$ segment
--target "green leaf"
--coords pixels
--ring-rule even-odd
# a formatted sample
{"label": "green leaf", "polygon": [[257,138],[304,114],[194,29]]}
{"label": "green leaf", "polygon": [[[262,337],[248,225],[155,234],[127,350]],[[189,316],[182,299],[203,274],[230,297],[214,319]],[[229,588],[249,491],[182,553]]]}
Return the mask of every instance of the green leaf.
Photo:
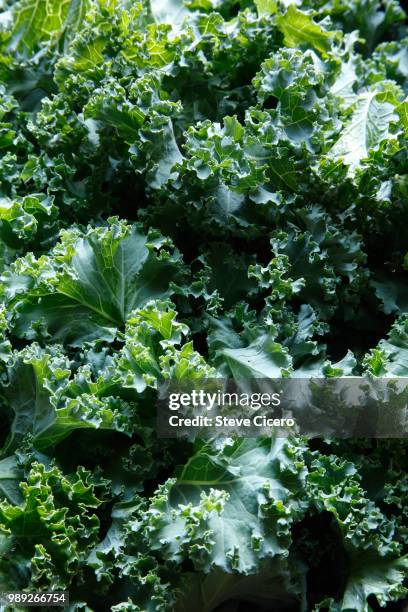
{"label": "green leaf", "polygon": [[382,558],[377,555],[358,555],[351,561],[351,570],[342,599],[338,602],[330,601],[322,602],[323,606],[330,603],[330,609],[336,612],[371,612],[372,608],[367,600],[371,595],[375,597],[380,606],[384,606],[388,602],[397,600],[405,596],[408,590],[402,585],[408,569],[408,558],[392,559]]}
{"label": "green leaf", "polygon": [[176,25],[180,25],[190,14],[186,8],[182,0],[150,0],[150,8],[156,23],[167,23]]}
{"label": "green leaf", "polygon": [[371,283],[375,290],[376,295],[382,303],[382,308],[386,314],[397,313],[404,313],[408,311],[408,290],[404,279],[389,279],[385,278],[381,275],[378,280],[375,280]]}
{"label": "green leaf", "polygon": [[34,446],[41,451],[57,444],[76,430],[85,429],[104,429],[127,433],[131,432],[130,417],[131,413],[127,404],[118,399],[110,397],[99,398],[88,393],[83,393],[77,397],[72,398],[67,394],[69,379],[71,375],[69,360],[57,350],[47,352],[32,344],[30,347],[14,355],[14,363],[9,366],[9,383],[4,391],[11,423],[9,436],[3,451],[7,453],[16,449],[29,433],[32,437]]}
{"label": "green leaf", "polygon": [[180,344],[189,331],[188,327],[176,321],[176,313],[170,302],[151,301],[142,309],[137,310],[132,313],[127,322],[125,334],[125,345],[117,356],[116,365],[117,372],[122,384],[125,388],[135,389],[139,393],[145,390],[147,386],[156,387],[158,381],[163,377],[162,370],[167,360],[174,360],[173,371],[178,367],[178,352],[171,350],[174,346]]}
{"label": "green leaf", "polygon": [[380,340],[376,349],[374,349],[365,357],[364,364],[367,370],[374,375],[384,377],[384,376],[395,377],[408,375],[408,315],[404,314],[392,326],[388,334],[387,339]]}
{"label": "green leaf", "polygon": [[15,505],[19,504],[22,498],[21,492],[19,487],[23,474],[22,470],[19,466],[16,456],[10,456],[0,460],[0,499],[4,498]]}
{"label": "green leaf", "polygon": [[255,4],[257,8],[258,14],[258,15],[262,16],[263,15],[272,15],[276,13],[278,8],[278,6],[276,0],[255,0]]}
{"label": "green leaf", "polygon": [[172,293],[171,281],[180,278],[182,271],[180,257],[173,249],[172,244],[153,231],[147,236],[141,233],[138,228],[111,220],[108,226],[89,230],[83,233],[73,230],[62,233],[61,242],[55,249],[51,257],[44,265],[51,267],[47,273],[52,279],[52,283],[45,283],[30,260],[21,264],[25,271],[20,275],[28,279],[29,293],[20,294],[18,274],[7,275],[4,279],[9,294],[15,296],[12,302],[14,313],[14,331],[18,336],[31,338],[43,335],[59,342],[66,342],[74,346],[97,339],[112,340],[118,328],[123,327],[128,316],[132,310],[155,298],[164,299]]}
{"label": "green leaf", "polygon": [[225,361],[234,378],[238,379],[255,378],[275,378],[287,375],[291,367],[292,362],[287,350],[280,344],[274,341],[270,334],[263,334],[247,347],[235,349],[225,348],[219,354]]}
{"label": "green leaf", "polygon": [[179,562],[188,554],[197,566],[207,572],[214,566],[228,572],[237,571],[243,574],[254,573],[263,559],[285,553],[291,541],[290,526],[295,518],[302,514],[302,504],[298,496],[304,476],[303,464],[296,459],[299,448],[283,439],[242,439],[224,445],[219,451],[207,444],[188,461],[176,479],[160,489],[152,499],[148,510],[134,527],[144,536],[152,549],[157,550],[168,559],[172,559]]}
{"label": "green leaf", "polygon": [[13,246],[13,237],[15,242],[21,240],[32,240],[34,237],[41,238],[41,232],[53,230],[49,222],[57,216],[57,210],[53,203],[53,198],[46,197],[42,194],[35,194],[14,200],[8,198],[2,198],[0,201],[0,213],[1,231],[4,240]]}
{"label": "green leaf", "polygon": [[13,8],[14,18],[9,47],[13,52],[17,51],[27,54],[31,53],[43,43],[56,44],[65,37],[70,38],[81,25],[90,4],[89,0],[47,0],[20,0]]}
{"label": "green leaf", "polygon": [[290,606],[300,605],[299,598],[303,576],[301,568],[290,567],[286,560],[275,560],[264,563],[261,569],[257,574],[245,576],[240,574],[228,573],[217,570],[204,575],[196,574],[186,575],[183,586],[181,595],[175,607],[175,612],[190,612],[191,601],[195,602],[197,612],[210,612],[215,609],[230,601],[241,601],[248,605],[259,606],[274,605],[278,608],[285,605]]}
{"label": "green leaf", "polygon": [[399,105],[396,109],[396,111],[398,114],[403,127],[404,132],[406,137],[408,137],[408,99],[407,99]]}
{"label": "green leaf", "polygon": [[290,47],[296,47],[303,44],[315,49],[324,55],[331,49],[331,43],[334,33],[328,32],[322,28],[322,26],[314,22],[312,16],[297,9],[294,4],[290,4],[286,12],[282,15],[276,16],[276,24],[283,34],[285,44]]}
{"label": "green leaf", "polygon": [[329,152],[329,156],[346,164],[352,173],[361,166],[362,161],[367,159],[372,150],[377,150],[383,141],[391,138],[390,125],[395,116],[395,106],[389,102],[383,101],[376,91],[361,94],[357,99],[352,117]]}
{"label": "green leaf", "polygon": [[16,570],[19,564],[21,571],[26,563],[31,561],[31,579],[36,588],[61,590],[67,586],[71,577],[78,572],[80,561],[85,559],[91,548],[96,544],[99,522],[94,510],[103,502],[96,496],[100,492],[104,495],[107,485],[101,478],[98,482],[91,473],[80,467],[75,474],[66,476],[56,467],[47,468],[36,461],[29,472],[27,480],[21,482],[22,503],[18,505],[5,501],[0,502],[0,525],[8,534],[7,538],[20,551],[9,565],[2,558],[0,565],[3,582],[11,581],[13,574],[18,575]]}

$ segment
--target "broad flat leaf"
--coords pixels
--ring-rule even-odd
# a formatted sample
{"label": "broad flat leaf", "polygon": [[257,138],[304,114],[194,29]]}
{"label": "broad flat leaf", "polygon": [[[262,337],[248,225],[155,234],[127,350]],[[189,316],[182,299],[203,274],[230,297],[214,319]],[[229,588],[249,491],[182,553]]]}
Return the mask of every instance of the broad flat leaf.
{"label": "broad flat leaf", "polygon": [[144,114],[134,105],[121,103],[113,97],[110,100],[105,93],[93,97],[92,104],[87,106],[85,114],[87,121],[94,119],[104,126],[108,126],[116,129],[118,133],[126,142],[131,143],[135,141],[139,134],[139,130],[145,118]]}
{"label": "broad flat leaf", "polygon": [[5,396],[11,415],[10,435],[2,452],[15,450],[27,434],[32,434],[35,448],[42,450],[53,446],[69,435],[73,431],[79,429],[106,429],[125,432],[129,430],[129,412],[125,403],[113,398],[106,397],[100,398],[84,393],[75,398],[62,397],[70,375],[69,364],[65,357],[56,351],[52,354],[44,351],[35,345],[15,356],[15,362],[9,369],[9,383],[5,390]]}
{"label": "broad flat leaf", "polygon": [[69,375],[68,362],[62,355],[42,352],[38,347],[32,347],[14,358],[14,362],[9,369],[9,383],[5,390],[5,395],[11,414],[12,420],[9,438],[6,445],[5,450],[9,449],[14,450],[29,431],[37,431],[47,428],[54,418],[55,409],[51,402],[52,388],[56,390],[65,383]]}
{"label": "broad flat leaf", "polygon": [[35,332],[29,330],[37,321],[45,326],[50,337],[56,342],[63,342],[77,347],[84,342],[99,340],[111,341],[116,337],[117,325],[107,317],[92,309],[92,307],[86,304],[75,303],[71,298],[61,294],[55,294],[45,295],[39,298],[29,296],[18,305],[18,314],[15,321],[14,330],[18,337],[36,336]]}
{"label": "broad flat leaf", "polygon": [[[63,235],[61,244],[57,248],[51,265],[55,265],[55,283],[52,288],[41,283],[25,296],[17,292],[16,313],[14,325],[15,333],[21,337],[36,337],[37,331],[48,334],[55,341],[67,342],[76,347],[83,342],[99,339],[112,340],[118,327],[123,327],[128,316],[133,309],[141,306],[151,299],[165,298],[171,294],[170,284],[180,276],[181,264],[179,256],[166,250],[167,242],[156,233],[145,236],[135,227],[113,222],[106,228],[91,229],[84,235],[68,232]],[[12,275],[4,279],[10,291],[19,281]]]}
{"label": "broad flat leaf", "polygon": [[27,53],[31,52],[42,42],[57,42],[65,35],[72,36],[80,26],[90,5],[90,0],[21,0],[13,7],[14,17],[10,49]]}
{"label": "broad flat leaf", "polygon": [[146,135],[143,131],[141,132],[142,142],[145,141],[143,146],[146,150],[148,158],[151,160],[151,167],[148,173],[148,182],[154,189],[158,189],[164,185],[172,176],[172,170],[175,165],[183,160],[174,135],[173,125],[170,119],[169,119],[155,129],[153,128],[150,133]]}
{"label": "broad flat leaf", "polygon": [[272,15],[276,13],[278,8],[278,6],[276,0],[255,0],[255,4],[257,8],[258,14],[258,15],[262,16],[263,15]]}
{"label": "broad flat leaf", "polygon": [[184,20],[184,19],[190,15],[182,0],[150,0],[150,7],[154,18],[157,23],[167,23],[177,25],[181,24]]}
{"label": "broad flat leaf", "polygon": [[291,366],[291,360],[287,350],[280,344],[275,341],[267,334],[263,334],[247,347],[239,348],[226,348],[220,351],[220,355],[224,358],[234,378],[276,378],[286,374]]}
{"label": "broad flat leaf", "polygon": [[10,502],[16,504],[20,503],[22,497],[19,485],[23,476],[22,471],[18,466],[17,458],[14,456],[10,456],[0,460],[0,499],[5,498]]}
{"label": "broad flat leaf", "polygon": [[73,432],[83,429],[92,430],[107,430],[130,434],[131,428],[129,422],[129,412],[125,403],[112,398],[103,398],[99,399],[93,396],[84,395],[79,398],[68,401],[65,406],[54,411],[50,411],[49,423],[34,426],[33,430],[35,447],[39,450],[45,450],[56,445]]}
{"label": "broad flat leaf", "polygon": [[[330,601],[330,609],[334,612],[371,612],[372,608],[367,599],[374,595],[380,606],[385,606],[386,602],[398,600],[408,593],[402,585],[404,579],[407,575],[408,569],[408,557],[397,559],[382,558],[377,555],[366,553],[352,559],[350,573],[343,596],[339,602]],[[322,602],[324,607],[328,602]]]}
{"label": "broad flat leaf", "polygon": [[174,260],[157,257],[153,245],[149,248],[148,238],[134,229],[127,235],[116,233],[116,227],[112,229],[102,233],[96,232],[77,240],[72,246],[72,255],[68,254],[69,260],[58,285],[58,293],[70,298],[74,304],[84,305],[107,320],[121,324],[125,322],[128,314],[135,308],[142,306],[148,299],[167,296],[170,280],[176,276]]}
{"label": "broad flat leaf", "polygon": [[356,94],[354,90],[354,87],[358,79],[353,59],[351,59],[346,63],[342,63],[340,73],[330,89],[333,94],[344,100],[345,106],[348,107],[353,104],[356,98]]}
{"label": "broad flat leaf", "polygon": [[290,542],[290,524],[303,511],[298,495],[305,473],[302,463],[297,460],[297,450],[286,439],[271,439],[239,439],[218,451],[209,444],[191,458],[180,472],[176,481],[170,481],[165,489],[161,490],[138,526],[143,529],[153,549],[160,550],[169,558],[181,560],[184,550],[190,550],[198,565],[206,571],[215,566],[225,571],[235,570],[243,574],[253,573],[263,559],[284,553]]}
{"label": "broad flat leaf", "polygon": [[191,601],[194,601],[195,611],[200,612],[211,612],[229,601],[236,601],[245,602],[246,607],[252,605],[257,607],[272,606],[278,610],[284,605],[296,607],[299,603],[299,598],[303,576],[300,568],[290,567],[286,560],[274,560],[264,564],[260,572],[256,574],[245,576],[234,573],[227,573],[217,570],[205,575],[195,574],[187,575],[183,585],[183,591],[180,598],[175,607],[175,612],[191,612]]}
{"label": "broad flat leaf", "polygon": [[281,186],[286,187],[294,191],[298,191],[298,180],[295,166],[292,160],[277,156],[270,160],[271,181],[271,185],[279,189]]}
{"label": "broad flat leaf", "polygon": [[233,304],[249,295],[256,290],[256,284],[253,279],[248,277],[248,265],[253,262],[253,258],[243,256],[238,257],[230,250],[226,244],[221,243],[216,245],[205,255],[204,260],[209,267],[209,291],[217,290],[223,299],[223,303],[226,308],[230,308]]}
{"label": "broad flat leaf", "polygon": [[390,124],[395,114],[395,108],[392,103],[380,101],[376,91],[361,94],[356,103],[355,109],[351,118],[335,144],[329,152],[329,156],[335,159],[340,159],[349,167],[350,172],[354,172],[360,165],[363,160],[368,157],[371,149],[376,149],[383,141],[389,137],[389,130]]}
{"label": "broad flat leaf", "polygon": [[372,286],[374,287],[377,298],[382,302],[382,307],[385,314],[398,313],[404,313],[408,311],[408,287],[405,279],[390,279],[380,276],[379,280],[372,281]]}
{"label": "broad flat leaf", "polygon": [[299,10],[291,3],[285,14],[276,16],[276,23],[278,27],[284,35],[284,41],[287,46],[294,47],[304,44],[311,47],[325,55],[331,48],[331,43],[334,33],[328,32],[319,25],[315,23],[310,15]]}

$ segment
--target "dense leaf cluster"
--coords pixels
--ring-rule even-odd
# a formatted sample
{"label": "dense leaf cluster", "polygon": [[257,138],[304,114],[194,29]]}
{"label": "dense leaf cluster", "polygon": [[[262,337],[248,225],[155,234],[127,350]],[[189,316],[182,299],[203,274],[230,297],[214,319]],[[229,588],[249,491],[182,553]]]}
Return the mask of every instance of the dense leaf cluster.
{"label": "dense leaf cluster", "polygon": [[406,13],[396,0],[186,0],[3,0],[0,15],[0,416],[0,590],[69,589],[71,610],[128,612],[295,611],[369,612],[406,597],[408,566],[408,487],[405,441],[366,441],[247,439],[203,444],[156,439],[155,400],[158,382],[170,378],[313,376],[408,376],[408,97],[408,34]]}

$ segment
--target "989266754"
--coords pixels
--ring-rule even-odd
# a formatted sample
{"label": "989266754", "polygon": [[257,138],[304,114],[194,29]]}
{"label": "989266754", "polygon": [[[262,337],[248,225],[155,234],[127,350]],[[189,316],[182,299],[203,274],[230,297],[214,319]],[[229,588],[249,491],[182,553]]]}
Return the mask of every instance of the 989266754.
{"label": "989266754", "polygon": [[6,607],[10,606],[11,609],[18,608],[18,606],[24,607],[28,606],[41,607],[51,607],[55,606],[62,607],[68,606],[69,602],[69,594],[67,591],[33,592],[27,592],[12,591],[8,592],[0,592],[0,605]]}

